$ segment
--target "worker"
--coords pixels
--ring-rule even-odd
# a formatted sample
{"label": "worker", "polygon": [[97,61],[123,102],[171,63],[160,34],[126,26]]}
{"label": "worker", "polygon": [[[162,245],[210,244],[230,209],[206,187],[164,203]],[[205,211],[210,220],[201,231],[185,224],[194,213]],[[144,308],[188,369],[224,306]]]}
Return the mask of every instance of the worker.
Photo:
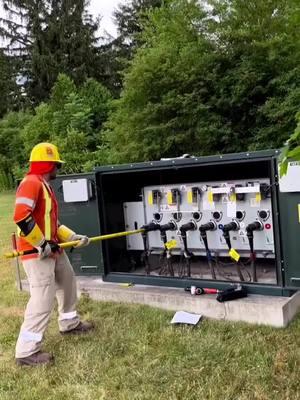
{"label": "worker", "polygon": [[16,346],[16,364],[34,366],[53,362],[54,357],[50,354],[41,350],[42,341],[48,324],[56,295],[59,315],[58,321],[59,329],[62,334],[83,334],[88,332],[94,327],[93,323],[81,321],[76,311],[77,293],[75,276],[72,267],[66,254],[58,245],[58,243],[70,241],[79,241],[77,247],[82,247],[89,244],[89,237],[77,234],[67,227],[58,222],[58,207],[54,192],[49,184],[51,180],[55,179],[57,172],[64,162],[60,158],[56,145],[48,143],[40,143],[32,149],[30,157],[30,167],[29,171],[20,184],[17,191],[14,215],[14,220],[18,227],[18,237],[17,246],[19,251],[37,249],[37,253],[23,256],[22,261],[30,286],[30,298],[25,311],[24,321],[21,327]]}

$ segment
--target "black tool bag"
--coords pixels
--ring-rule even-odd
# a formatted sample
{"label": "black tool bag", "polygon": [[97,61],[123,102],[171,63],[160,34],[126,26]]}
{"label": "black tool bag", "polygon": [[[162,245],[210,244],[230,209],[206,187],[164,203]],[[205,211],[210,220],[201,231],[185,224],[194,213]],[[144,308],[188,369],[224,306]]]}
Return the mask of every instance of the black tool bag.
{"label": "black tool bag", "polygon": [[240,298],[247,297],[247,292],[245,288],[239,285],[237,286],[231,286],[218,293],[217,298],[216,296],[217,301],[222,302],[234,300]]}

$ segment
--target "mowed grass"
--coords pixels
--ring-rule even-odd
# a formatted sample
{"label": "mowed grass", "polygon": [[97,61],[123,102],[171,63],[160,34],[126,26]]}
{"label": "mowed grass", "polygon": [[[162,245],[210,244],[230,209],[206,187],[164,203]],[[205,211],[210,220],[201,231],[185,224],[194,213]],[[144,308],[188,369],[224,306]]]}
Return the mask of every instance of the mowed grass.
{"label": "mowed grass", "polygon": [[[257,399],[288,400],[300,399],[299,383],[300,363],[300,319],[296,319],[287,329],[280,329],[205,320],[195,328],[170,326],[170,322],[173,312],[166,312],[149,307],[95,302],[85,297],[80,300],[79,311],[84,318],[93,319],[96,324],[96,330],[84,337],[61,337],[57,329],[55,312],[47,332],[44,348],[55,353],[55,366],[32,368],[17,367],[14,362],[14,348],[28,295],[17,291],[14,282],[15,273],[12,264],[1,256],[0,260],[0,400],[24,399],[79,400],[106,399],[117,400],[142,399],[253,400]],[[10,236],[14,229],[12,222],[12,212],[14,197],[12,193],[0,193],[0,235],[1,253],[10,248]]]}

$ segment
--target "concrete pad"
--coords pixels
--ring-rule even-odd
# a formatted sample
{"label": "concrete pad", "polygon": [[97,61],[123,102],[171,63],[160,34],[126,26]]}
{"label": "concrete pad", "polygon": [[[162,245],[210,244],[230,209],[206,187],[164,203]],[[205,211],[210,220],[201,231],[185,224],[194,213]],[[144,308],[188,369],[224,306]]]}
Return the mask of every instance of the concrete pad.
{"label": "concrete pad", "polygon": [[292,297],[266,296],[260,295],[250,295],[246,298],[236,300],[223,303],[216,302],[216,295],[208,295],[192,296],[182,289],[140,285],[125,287],[117,283],[102,282],[102,279],[90,277],[77,277],[78,286],[79,292],[88,294],[92,299],[104,301],[111,301],[142,304],[164,309],[178,311],[179,310],[201,314],[205,317],[222,320],[235,321],[242,321],[255,324],[268,325],[276,327],[286,327],[300,309],[300,292],[295,293]]}
{"label": "concrete pad", "polygon": [[[205,295],[193,296],[186,292],[180,288],[171,288],[153,286],[139,285],[125,287],[118,283],[103,282],[101,278],[95,277],[77,277],[77,284],[79,293],[87,295],[94,300],[141,304],[168,310],[189,312],[201,314],[205,317],[219,320],[234,321],[241,321],[249,323],[273,326],[276,327],[286,327],[300,309],[300,291],[289,297],[250,295],[245,298],[222,303],[216,302],[216,295]],[[28,284],[23,286],[28,289]]]}

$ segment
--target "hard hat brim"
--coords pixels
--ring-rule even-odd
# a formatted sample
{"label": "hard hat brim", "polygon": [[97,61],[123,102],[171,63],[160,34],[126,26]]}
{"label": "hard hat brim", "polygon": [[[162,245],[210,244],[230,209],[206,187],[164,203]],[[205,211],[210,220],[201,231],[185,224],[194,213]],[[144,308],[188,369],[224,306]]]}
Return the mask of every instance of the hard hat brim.
{"label": "hard hat brim", "polygon": [[[49,161],[46,162],[60,163],[58,164],[64,164],[67,162],[60,160],[53,160]],[[41,161],[33,160],[30,158],[29,162],[43,162]]]}

